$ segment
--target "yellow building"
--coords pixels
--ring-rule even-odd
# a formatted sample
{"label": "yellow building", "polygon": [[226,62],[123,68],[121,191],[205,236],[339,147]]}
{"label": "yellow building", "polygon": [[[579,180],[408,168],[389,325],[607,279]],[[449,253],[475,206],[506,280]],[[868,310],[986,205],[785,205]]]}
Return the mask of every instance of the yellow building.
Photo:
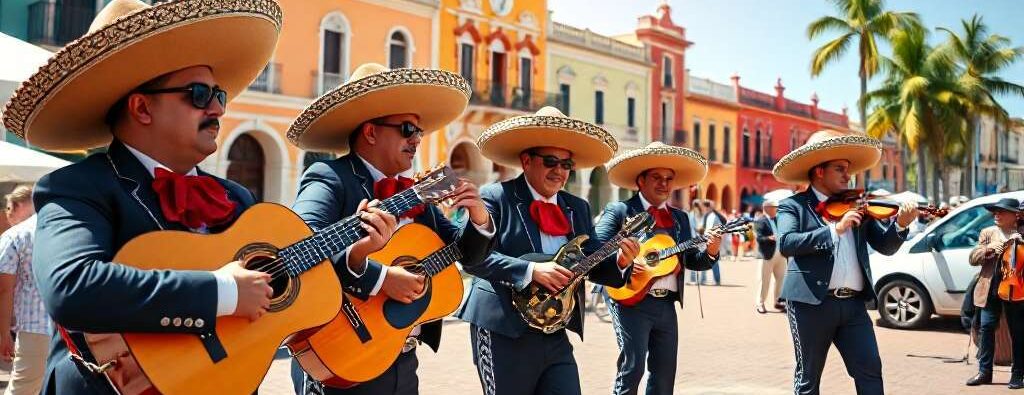
{"label": "yellow building", "polygon": [[272,59],[257,79],[231,103],[222,119],[219,139],[220,149],[201,164],[204,170],[242,183],[264,201],[291,204],[295,197],[298,179],[307,166],[317,160],[334,157],[329,153],[304,152],[287,142],[286,131],[293,119],[318,96],[347,80],[351,72],[361,63],[374,62],[394,67],[434,67],[438,60],[434,57],[440,2],[435,0],[279,0],[285,17],[279,43]]}
{"label": "yellow building", "polygon": [[480,154],[475,144],[477,137],[491,124],[510,117],[534,112],[542,106],[558,104],[557,96],[544,91],[547,61],[545,47],[546,42],[547,0],[532,1],[494,0],[441,0],[437,36],[438,68],[459,73],[471,83],[473,94],[469,107],[462,117],[442,130],[427,136],[420,147],[419,165],[424,168],[446,161],[457,171],[479,184],[508,178],[516,174],[516,170],[494,165]]}

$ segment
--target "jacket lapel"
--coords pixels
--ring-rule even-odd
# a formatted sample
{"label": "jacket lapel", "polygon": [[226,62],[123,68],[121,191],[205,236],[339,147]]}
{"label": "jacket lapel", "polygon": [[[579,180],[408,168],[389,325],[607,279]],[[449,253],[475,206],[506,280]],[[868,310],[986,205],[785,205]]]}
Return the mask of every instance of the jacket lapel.
{"label": "jacket lapel", "polygon": [[188,231],[188,228],[180,224],[168,221],[164,218],[158,197],[152,187],[153,177],[145,168],[135,155],[131,153],[123,143],[115,139],[108,148],[107,155],[109,160],[125,191],[135,199],[159,229]]}
{"label": "jacket lapel", "polygon": [[354,176],[358,179],[365,198],[369,200],[374,199],[373,188],[373,179],[368,170],[360,158],[358,158],[354,153],[350,153],[343,157],[347,162]]}
{"label": "jacket lapel", "polygon": [[576,226],[576,221],[574,209],[566,203],[565,199],[561,196],[563,192],[559,191],[556,195],[556,200],[558,205],[568,220],[570,227],[570,233],[568,233],[572,236],[567,239],[571,239],[578,235],[577,233],[577,229],[586,229],[581,227]]}
{"label": "jacket lapel", "polygon": [[806,199],[806,208],[810,211],[811,217],[815,219],[818,224],[822,226],[828,226],[821,217],[821,215],[817,213],[816,208],[819,201],[816,194],[814,192],[809,186],[805,192]]}
{"label": "jacket lapel", "polygon": [[526,182],[524,175],[521,175],[513,181],[515,195],[512,202],[515,207],[526,230],[529,240],[534,252],[544,252],[540,242],[540,234],[538,226],[529,214],[529,206],[533,199]]}

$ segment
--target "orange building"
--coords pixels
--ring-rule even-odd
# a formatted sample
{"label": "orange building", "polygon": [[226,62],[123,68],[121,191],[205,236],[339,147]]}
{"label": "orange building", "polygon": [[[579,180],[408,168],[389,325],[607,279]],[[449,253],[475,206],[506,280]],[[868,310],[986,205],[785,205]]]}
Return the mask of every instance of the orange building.
{"label": "orange building", "polygon": [[709,162],[708,175],[695,189],[691,189],[690,199],[705,199],[713,201],[722,212],[727,213],[739,208],[737,185],[737,148],[735,140],[736,123],[740,106],[737,100],[736,92],[732,86],[688,75],[686,97],[686,124],[689,128],[684,144],[701,153]]}
{"label": "orange building", "polygon": [[544,105],[557,106],[560,101],[557,95],[544,91],[546,70],[546,45],[548,13],[546,1],[480,0],[442,0],[439,11],[437,55],[439,68],[459,73],[472,85],[473,94],[469,107],[462,117],[443,130],[427,136],[421,145],[420,166],[427,167],[447,161],[456,171],[481,184],[514,176],[518,170],[495,165],[480,154],[475,144],[477,137],[491,124],[513,116],[532,113]]}
{"label": "orange building", "polygon": [[221,123],[218,152],[205,160],[201,165],[204,170],[239,182],[254,192],[258,198],[267,201],[289,204],[294,200],[298,180],[305,168],[317,160],[334,157],[332,153],[306,152],[288,143],[285,134],[290,123],[316,97],[347,80],[351,72],[361,63],[374,62],[395,67],[433,67],[436,63],[433,53],[439,6],[439,0],[279,0],[285,18],[278,46],[267,67],[249,87],[230,103]]}

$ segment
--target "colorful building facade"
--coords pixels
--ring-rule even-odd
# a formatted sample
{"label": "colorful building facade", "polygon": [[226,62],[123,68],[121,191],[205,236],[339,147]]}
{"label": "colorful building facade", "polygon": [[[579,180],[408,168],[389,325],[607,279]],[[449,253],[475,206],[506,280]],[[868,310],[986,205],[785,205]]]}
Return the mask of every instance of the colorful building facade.
{"label": "colorful building facade", "polygon": [[686,84],[687,88],[686,103],[686,125],[690,125],[685,140],[690,142],[688,146],[708,158],[709,168],[707,177],[695,188],[691,189],[690,199],[705,199],[715,202],[717,207],[726,213],[739,208],[737,184],[737,174],[739,167],[737,160],[738,148],[735,143],[735,131],[740,108],[735,89],[731,86],[706,79],[688,75]]}
{"label": "colorful building facade", "polygon": [[[643,46],[626,43],[582,29],[551,21],[549,25],[548,44],[548,66],[547,91],[559,92],[562,111],[569,116],[600,125],[615,137],[619,144],[619,153],[646,145],[649,141],[649,111],[647,89],[650,70],[646,50]],[[612,185],[608,180],[606,170],[603,166],[592,169],[580,169],[572,174],[566,188],[570,192],[588,199],[593,209],[597,210],[609,202],[627,198],[631,195],[629,190]]]}
{"label": "colorful building facade", "polygon": [[470,83],[473,92],[469,107],[462,117],[438,132],[427,136],[421,145],[420,165],[426,167],[447,162],[459,173],[479,184],[510,178],[518,173],[518,169],[510,169],[493,163],[481,155],[475,144],[476,139],[491,124],[513,116],[532,113],[546,105],[560,105],[557,93],[545,91],[547,72],[547,1],[442,0],[438,14],[437,35],[437,67],[459,73]]}

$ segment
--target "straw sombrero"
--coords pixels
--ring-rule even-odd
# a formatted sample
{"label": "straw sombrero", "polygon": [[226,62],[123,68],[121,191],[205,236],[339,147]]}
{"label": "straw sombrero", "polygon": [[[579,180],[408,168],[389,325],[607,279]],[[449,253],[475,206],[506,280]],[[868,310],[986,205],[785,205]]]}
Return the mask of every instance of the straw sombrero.
{"label": "straw sombrero", "polygon": [[79,150],[105,145],[113,138],[104,120],[107,112],[115,102],[149,80],[176,70],[202,65],[210,67],[220,87],[232,98],[242,92],[264,67],[271,56],[278,40],[282,19],[281,10],[275,0],[187,0],[171,1],[151,6],[137,0],[113,0],[98,13],[84,36],[68,44],[51,57],[48,62],[18,88],[4,109],[4,124],[8,129],[34,146],[53,151]]}
{"label": "straw sombrero", "polygon": [[698,153],[689,149],[676,146],[666,145],[660,142],[653,142],[645,147],[632,150],[615,157],[607,164],[609,181],[620,187],[633,190],[637,190],[636,179],[642,172],[654,168],[667,168],[673,170],[675,174],[672,189],[687,187],[703,180],[708,170],[708,161]]}
{"label": "straw sombrero", "polygon": [[347,153],[349,149],[349,135],[361,124],[372,119],[397,114],[416,114],[419,118],[419,127],[428,132],[438,130],[458,118],[467,107],[471,91],[465,79],[459,75],[448,71],[429,69],[389,69],[376,63],[366,63],[354,70],[349,81],[318,98],[302,112],[289,128],[287,135],[291,142],[304,149]]}
{"label": "straw sombrero", "polygon": [[774,166],[773,173],[776,179],[782,182],[792,184],[808,184],[807,172],[815,166],[829,161],[842,159],[850,161],[849,173],[856,173],[873,167],[879,160],[881,156],[881,143],[877,140],[866,136],[847,134],[832,130],[823,130],[813,133],[804,145],[786,155]]}
{"label": "straw sombrero", "polygon": [[608,161],[618,149],[618,145],[613,136],[603,129],[590,123],[567,117],[556,108],[548,106],[540,109],[533,115],[518,116],[493,124],[482,133],[477,142],[482,155],[496,163],[509,167],[517,168],[521,165],[519,157],[522,152],[530,148],[543,147],[552,147],[564,149],[573,153],[573,158],[578,168],[586,168],[598,166]]}

